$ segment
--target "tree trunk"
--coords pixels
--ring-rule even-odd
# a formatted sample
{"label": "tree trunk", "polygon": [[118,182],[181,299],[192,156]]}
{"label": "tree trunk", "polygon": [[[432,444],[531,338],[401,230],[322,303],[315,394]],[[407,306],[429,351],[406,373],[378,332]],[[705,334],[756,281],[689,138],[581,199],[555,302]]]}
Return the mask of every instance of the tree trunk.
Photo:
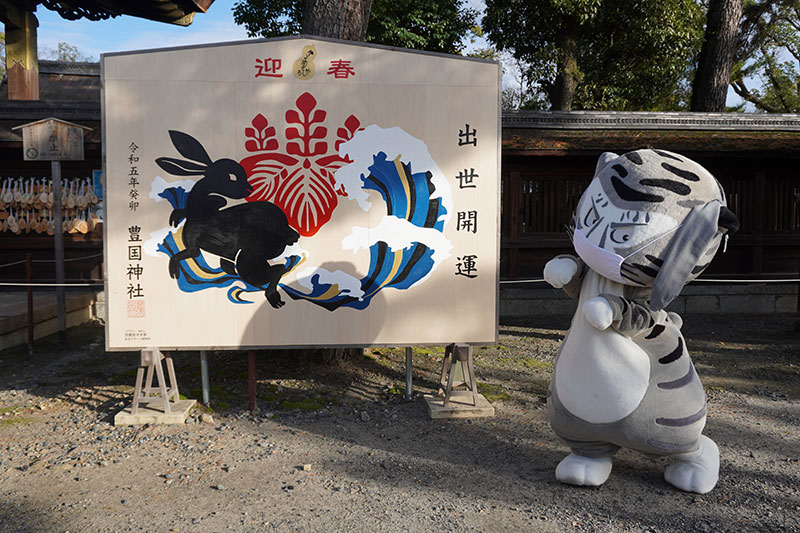
{"label": "tree trunk", "polygon": [[737,45],[738,29],[743,14],[743,0],[710,0],[705,33],[705,40],[701,50],[692,93],[691,111],[721,112],[725,110],[726,98]]}
{"label": "tree trunk", "polygon": [[567,111],[571,110],[576,87],[579,81],[579,73],[577,61],[578,46],[577,39],[577,25],[575,20],[569,18],[557,33],[556,38],[556,45],[558,49],[557,68],[556,80],[550,91],[551,109]]}
{"label": "tree trunk", "polygon": [[303,33],[325,37],[357,41],[363,41],[366,35],[372,0],[307,0],[303,24]]}
{"label": "tree trunk", "polygon": [[[307,0],[306,9],[303,20],[303,34],[354,41],[363,41],[366,35],[372,0]],[[320,348],[299,351],[298,357],[309,358],[322,364],[334,366],[345,360],[352,361],[357,359],[363,355],[363,349],[357,348]]]}

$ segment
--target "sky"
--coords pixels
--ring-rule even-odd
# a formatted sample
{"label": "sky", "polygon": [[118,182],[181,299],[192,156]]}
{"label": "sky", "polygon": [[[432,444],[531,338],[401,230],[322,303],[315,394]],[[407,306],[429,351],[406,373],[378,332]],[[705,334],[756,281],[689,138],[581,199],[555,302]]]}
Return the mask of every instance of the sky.
{"label": "sky", "polygon": [[60,17],[57,12],[51,11],[40,5],[35,13],[39,22],[38,37],[40,50],[55,50],[61,41],[76,47],[85,56],[98,60],[101,53],[139,50],[197,44],[246,40],[248,37],[244,27],[236,25],[233,20],[232,7],[235,0],[216,0],[207,13],[199,13],[195,15],[193,23],[187,27],[150,21],[129,16],[122,16],[102,21],[91,21],[84,19],[73,21],[66,20]]}
{"label": "sky", "polygon": [[[248,36],[245,28],[234,23],[232,11],[235,0],[215,0],[207,13],[199,13],[195,15],[193,23],[187,27],[155,22],[128,16],[123,16],[96,22],[83,19],[72,21],[63,19],[55,12],[39,6],[36,13],[39,23],[38,36],[40,55],[49,50],[56,50],[59,43],[64,42],[76,47],[85,56],[98,61],[101,53],[139,50],[177,46],[247,40]],[[729,89],[727,105],[737,105],[742,101],[733,91]],[[483,11],[483,0],[468,0],[468,4],[479,11]],[[511,76],[505,76],[503,84],[511,82]],[[484,42],[477,46],[487,46]]]}

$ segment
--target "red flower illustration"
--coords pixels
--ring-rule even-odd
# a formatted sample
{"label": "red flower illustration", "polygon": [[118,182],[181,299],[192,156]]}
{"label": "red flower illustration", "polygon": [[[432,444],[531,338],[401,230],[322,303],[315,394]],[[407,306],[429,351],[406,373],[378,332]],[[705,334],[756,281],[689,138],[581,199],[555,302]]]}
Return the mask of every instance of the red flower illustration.
{"label": "red flower illustration", "polygon": [[337,155],[341,143],[351,139],[360,128],[360,121],[351,114],[338,129],[333,151],[329,151],[328,128],[323,124],[327,115],[326,111],[317,107],[317,100],[307,91],[296,99],[296,109],[286,110],[285,151],[278,151],[279,145],[274,126],[270,126],[267,118],[259,114],[251,121],[252,126],[245,129],[246,140],[245,149],[254,154],[244,158],[241,162],[254,189],[247,201],[269,201],[280,207],[287,216],[291,225],[303,236],[312,236],[329,220],[338,204],[338,196],[347,196],[343,188],[335,189],[334,172],[350,160]]}

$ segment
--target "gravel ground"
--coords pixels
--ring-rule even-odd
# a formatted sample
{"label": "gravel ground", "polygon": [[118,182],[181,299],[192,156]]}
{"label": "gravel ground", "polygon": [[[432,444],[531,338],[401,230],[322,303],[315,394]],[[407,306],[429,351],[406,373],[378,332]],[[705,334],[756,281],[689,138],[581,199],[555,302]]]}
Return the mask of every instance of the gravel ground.
{"label": "gravel ground", "polygon": [[[495,418],[457,421],[430,421],[422,395],[435,389],[442,349],[414,349],[414,400],[404,401],[404,349],[369,349],[361,359],[331,367],[291,353],[258,352],[258,413],[247,412],[245,353],[211,352],[212,403],[196,410],[186,426],[113,427],[113,416],[131,398],[137,354],[104,352],[103,327],[93,324],[70,330],[70,350],[58,351],[52,338],[39,342],[31,359],[23,349],[0,351],[0,532],[178,531],[183,532],[250,531],[659,531],[800,531],[800,338],[793,316],[687,318],[683,331],[709,398],[707,433],[721,449],[721,481],[711,493],[701,496],[680,492],[662,480],[664,462],[621,451],[608,483],[598,488],[575,488],[555,481],[553,469],[567,451],[548,428],[544,399],[555,353],[570,318],[544,317],[501,325],[499,345],[475,349],[477,375],[483,392],[497,408]],[[179,382],[185,395],[199,398],[199,359],[196,351],[175,354]]]}

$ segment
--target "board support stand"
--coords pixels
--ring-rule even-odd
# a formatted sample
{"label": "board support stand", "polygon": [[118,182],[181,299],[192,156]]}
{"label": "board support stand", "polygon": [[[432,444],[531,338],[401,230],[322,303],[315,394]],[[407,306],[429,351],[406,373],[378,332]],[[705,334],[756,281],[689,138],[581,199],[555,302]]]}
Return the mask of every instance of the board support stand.
{"label": "board support stand", "polygon": [[[184,423],[190,410],[195,404],[196,400],[181,400],[175,375],[173,362],[169,354],[164,354],[157,348],[150,348],[141,351],[140,365],[137,371],[133,401],[129,408],[124,409],[115,415],[115,425],[169,424]],[[165,379],[163,363],[165,363],[169,382]],[[157,386],[153,386],[154,375],[157,381]]]}
{"label": "board support stand", "polygon": [[256,406],[256,389],[255,366],[255,350],[248,350],[248,400],[249,412],[254,413]]}
{"label": "board support stand", "polygon": [[406,362],[406,394],[405,399],[408,401],[412,400],[413,394],[412,378],[413,378],[412,372],[413,368],[412,363],[412,347],[409,346],[405,348]]}
{"label": "board support stand", "polygon": [[446,347],[440,376],[440,387],[437,395],[426,395],[425,399],[432,419],[443,419],[489,417],[494,416],[494,407],[477,391],[477,382],[475,377],[472,346],[464,344],[451,344]]}

